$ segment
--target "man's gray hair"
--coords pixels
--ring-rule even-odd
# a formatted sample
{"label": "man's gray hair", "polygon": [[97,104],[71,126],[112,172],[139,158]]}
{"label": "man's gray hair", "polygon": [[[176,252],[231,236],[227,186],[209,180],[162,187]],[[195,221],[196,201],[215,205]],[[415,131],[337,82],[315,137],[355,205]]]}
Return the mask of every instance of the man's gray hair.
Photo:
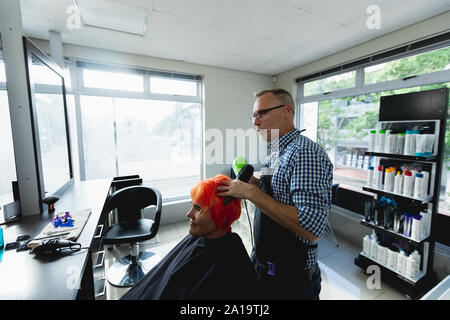
{"label": "man's gray hair", "polygon": [[293,114],[295,114],[295,103],[291,93],[284,89],[280,88],[275,88],[273,89],[268,89],[260,91],[256,93],[255,92],[255,97],[258,98],[266,94],[270,93],[274,95],[279,101],[279,102],[283,104],[290,105],[292,108]]}

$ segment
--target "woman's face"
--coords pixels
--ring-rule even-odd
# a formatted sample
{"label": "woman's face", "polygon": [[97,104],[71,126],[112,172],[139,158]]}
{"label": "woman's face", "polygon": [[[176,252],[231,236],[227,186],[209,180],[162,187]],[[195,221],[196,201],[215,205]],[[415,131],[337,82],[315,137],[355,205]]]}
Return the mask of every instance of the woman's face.
{"label": "woman's face", "polygon": [[214,222],[209,211],[209,210],[203,208],[198,204],[193,202],[190,210],[187,214],[187,216],[190,220],[190,225],[189,234],[199,237],[214,238],[217,232]]}

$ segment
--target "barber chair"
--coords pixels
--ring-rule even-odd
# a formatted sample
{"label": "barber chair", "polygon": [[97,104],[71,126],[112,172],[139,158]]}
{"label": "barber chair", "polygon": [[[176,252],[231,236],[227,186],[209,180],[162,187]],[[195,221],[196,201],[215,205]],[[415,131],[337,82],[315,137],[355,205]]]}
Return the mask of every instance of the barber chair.
{"label": "barber chair", "polygon": [[[109,245],[129,243],[131,248],[131,254],[114,263],[107,271],[107,280],[111,285],[119,287],[131,287],[144,277],[161,259],[159,256],[151,252],[139,252],[139,242],[145,241],[154,238],[157,234],[160,222],[162,207],[162,198],[160,192],[156,189],[143,186],[129,186],[116,191],[109,198],[105,206],[105,213],[117,208],[118,221],[107,229],[102,238],[103,244]],[[155,204],[156,210],[154,220],[142,218],[142,209]]]}
{"label": "barber chair", "polygon": [[[339,244],[336,238],[333,230],[329,222],[328,217],[327,218],[327,219],[325,227],[325,234],[327,234],[332,240],[336,245],[338,248],[339,246]],[[337,188],[338,190],[339,185],[340,184],[336,183],[332,185],[332,204],[336,198]]]}

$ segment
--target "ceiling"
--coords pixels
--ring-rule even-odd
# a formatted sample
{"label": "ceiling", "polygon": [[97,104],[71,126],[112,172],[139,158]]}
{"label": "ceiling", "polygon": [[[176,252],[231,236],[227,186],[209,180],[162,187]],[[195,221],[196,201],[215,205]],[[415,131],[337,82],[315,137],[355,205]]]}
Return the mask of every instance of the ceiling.
{"label": "ceiling", "polygon": [[[450,10],[450,0],[87,0],[75,0],[81,13],[81,29],[74,28],[74,0],[20,0],[24,34],[29,37],[49,39],[49,29],[60,32],[64,43],[131,53],[271,75],[276,75],[299,66]],[[380,10],[381,29],[371,29],[367,28],[367,20],[373,15],[373,11],[367,12],[370,5],[377,5]],[[106,27],[100,29],[96,24]]]}

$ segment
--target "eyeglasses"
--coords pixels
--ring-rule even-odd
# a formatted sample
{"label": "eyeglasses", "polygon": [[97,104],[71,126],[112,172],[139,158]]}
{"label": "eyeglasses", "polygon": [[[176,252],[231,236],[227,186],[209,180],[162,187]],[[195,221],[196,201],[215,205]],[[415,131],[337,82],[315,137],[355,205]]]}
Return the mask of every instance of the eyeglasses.
{"label": "eyeglasses", "polygon": [[284,105],[285,104],[281,105],[266,109],[258,111],[258,112],[253,113],[250,117],[250,118],[253,123],[255,119],[261,120],[266,113],[272,110],[280,108],[286,106]]}

